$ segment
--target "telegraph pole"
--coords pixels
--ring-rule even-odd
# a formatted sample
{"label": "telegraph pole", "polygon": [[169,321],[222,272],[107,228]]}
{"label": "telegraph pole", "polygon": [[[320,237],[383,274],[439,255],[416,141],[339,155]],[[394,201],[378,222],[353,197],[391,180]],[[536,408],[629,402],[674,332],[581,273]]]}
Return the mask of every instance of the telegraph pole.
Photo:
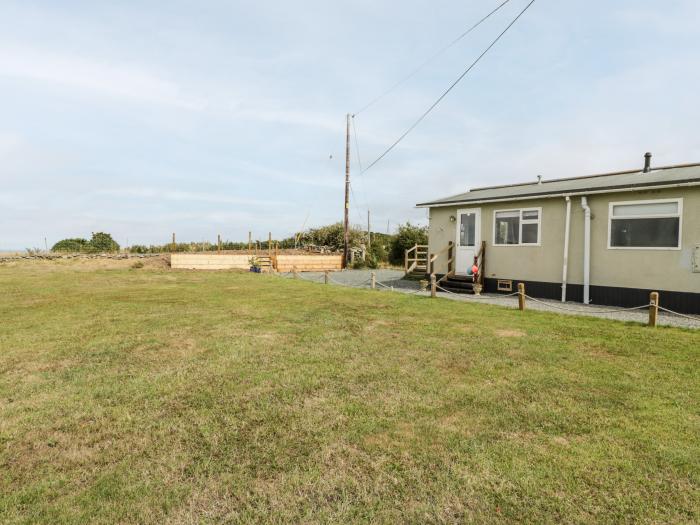
{"label": "telegraph pole", "polygon": [[350,182],[350,120],[351,116],[348,112],[346,116],[346,156],[345,179],[344,217],[344,246],[343,267],[347,268],[349,257],[349,204]]}

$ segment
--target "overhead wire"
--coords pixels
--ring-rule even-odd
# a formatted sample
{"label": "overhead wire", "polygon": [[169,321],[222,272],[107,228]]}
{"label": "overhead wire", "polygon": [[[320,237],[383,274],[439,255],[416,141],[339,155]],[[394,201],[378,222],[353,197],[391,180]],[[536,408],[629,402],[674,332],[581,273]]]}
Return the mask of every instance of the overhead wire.
{"label": "overhead wire", "polygon": [[355,115],[352,115],[351,118],[353,133],[355,140],[356,153],[358,164],[361,172],[363,170],[362,165],[359,146],[359,142],[356,128],[355,123]]}
{"label": "overhead wire", "polygon": [[490,12],[448,44],[444,46],[432,55],[411,72],[378,96],[373,99],[359,110],[354,115],[358,115],[378,102],[409,80],[421,71],[434,60],[458,43],[479,26],[511,1],[505,0]]}
{"label": "overhead wire", "polygon": [[359,208],[357,204],[357,199],[354,193],[353,186],[351,182],[349,186],[350,187],[351,195],[351,203],[354,208],[359,220],[359,225],[363,225],[363,218]]}
{"label": "overhead wire", "polygon": [[416,128],[461,81],[481,60],[501,39],[510,29],[525,13],[534,3],[537,0],[531,0],[525,7],[490,44],[469,66],[436,100],[411,126],[380,155],[363,170],[363,173],[368,171],[385,157],[389,153],[412,131]]}
{"label": "overhead wire", "polygon": [[[362,182],[362,187],[366,189],[366,182],[363,174],[363,170],[360,152],[359,140],[357,130],[355,124],[354,116],[355,115],[351,116],[352,128],[354,137],[355,149],[356,158],[359,169],[358,173]],[[358,188],[366,208],[369,212],[369,206],[366,191],[362,190]],[[351,185],[351,191],[352,189],[352,183]],[[361,220],[361,225],[363,222]]]}

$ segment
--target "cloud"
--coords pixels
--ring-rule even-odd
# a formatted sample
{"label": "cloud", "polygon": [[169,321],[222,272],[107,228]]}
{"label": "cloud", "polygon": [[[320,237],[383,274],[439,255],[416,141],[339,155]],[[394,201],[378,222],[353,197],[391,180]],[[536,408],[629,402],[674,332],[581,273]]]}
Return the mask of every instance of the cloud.
{"label": "cloud", "polygon": [[217,204],[231,204],[245,206],[282,206],[286,203],[280,200],[262,199],[257,199],[246,197],[235,197],[219,193],[197,192],[174,190],[167,190],[156,188],[142,187],[103,189],[94,192],[94,196],[101,196],[117,198],[142,199],[182,202],[193,202]]}
{"label": "cloud", "polygon": [[0,49],[0,76],[32,81],[57,87],[73,88],[99,96],[122,98],[145,103],[166,105],[191,110],[202,110],[206,105],[203,99],[183,93],[182,89],[175,83],[160,77],[152,72],[137,66],[105,62],[85,57],[58,53],[47,50],[15,45],[3,45]]}

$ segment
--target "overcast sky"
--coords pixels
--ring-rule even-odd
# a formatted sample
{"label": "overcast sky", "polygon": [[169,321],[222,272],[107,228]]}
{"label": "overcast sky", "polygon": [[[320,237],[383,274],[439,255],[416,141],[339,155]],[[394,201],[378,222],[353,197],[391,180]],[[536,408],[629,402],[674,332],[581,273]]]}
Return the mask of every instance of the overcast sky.
{"label": "overcast sky", "polygon": [[[180,0],[138,2],[2,0],[0,12],[0,249],[20,249],[96,231],[110,231],[120,243],[165,243],[175,231],[179,240],[246,239],[250,229],[256,237],[284,237],[302,228],[336,221],[342,216],[345,113],[357,111],[502,1],[498,0],[444,1],[290,1]],[[579,175],[642,166],[644,151],[653,151],[655,165],[700,161],[700,29],[700,3],[696,0],[537,0],[523,18],[424,122],[381,162],[361,176],[353,144],[353,223],[364,222],[369,207],[378,231],[405,220],[424,221],[426,211],[413,208],[416,203],[484,185]],[[356,117],[360,157],[365,166],[393,142],[447,87],[528,2],[512,0],[499,13],[392,94]]]}

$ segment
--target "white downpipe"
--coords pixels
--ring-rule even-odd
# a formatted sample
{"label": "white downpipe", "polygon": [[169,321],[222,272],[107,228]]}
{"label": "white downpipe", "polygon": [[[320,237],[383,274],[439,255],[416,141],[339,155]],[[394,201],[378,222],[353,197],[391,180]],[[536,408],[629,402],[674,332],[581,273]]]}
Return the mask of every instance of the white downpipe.
{"label": "white downpipe", "polygon": [[563,262],[562,285],[562,296],[561,301],[566,303],[568,274],[568,260],[569,248],[570,228],[571,206],[571,201],[569,196],[566,196],[566,209],[565,230],[564,247]]}
{"label": "white downpipe", "polygon": [[590,304],[590,234],[591,212],[590,208],[588,205],[586,196],[581,196],[581,205],[584,211],[584,248],[583,271],[584,290],[583,293],[583,304]]}

